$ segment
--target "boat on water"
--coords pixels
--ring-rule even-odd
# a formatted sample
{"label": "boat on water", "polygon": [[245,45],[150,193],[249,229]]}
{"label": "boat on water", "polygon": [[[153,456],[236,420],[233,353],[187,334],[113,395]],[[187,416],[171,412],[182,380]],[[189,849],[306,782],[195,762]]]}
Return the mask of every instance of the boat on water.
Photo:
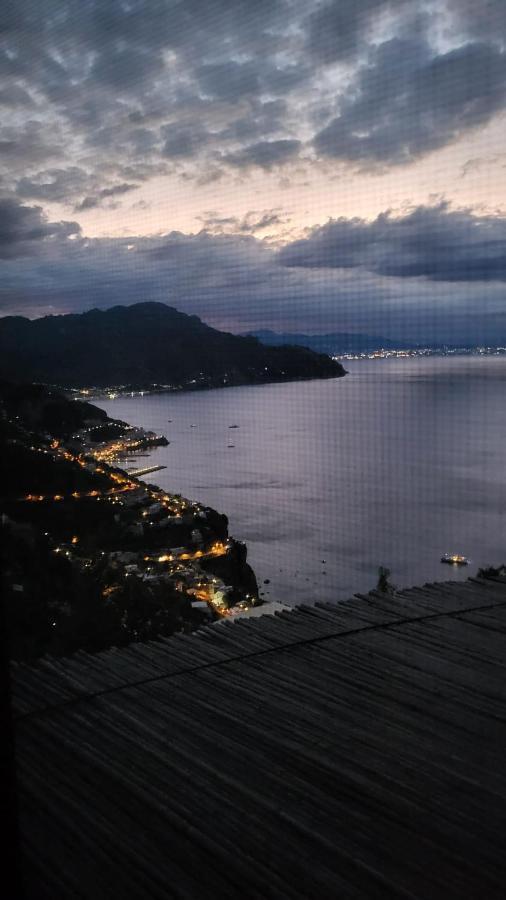
{"label": "boat on water", "polygon": [[445,553],[441,558],[441,563],[445,563],[447,564],[461,566],[469,564],[469,560],[464,556],[457,554],[451,554]]}

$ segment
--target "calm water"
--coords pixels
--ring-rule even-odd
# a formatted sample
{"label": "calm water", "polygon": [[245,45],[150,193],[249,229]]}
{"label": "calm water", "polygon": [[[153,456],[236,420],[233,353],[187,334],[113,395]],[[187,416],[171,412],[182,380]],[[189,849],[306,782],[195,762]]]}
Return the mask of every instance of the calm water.
{"label": "calm water", "polygon": [[[349,375],[342,379],[218,390],[187,394],[118,399],[99,403],[110,415],[167,435],[171,444],[150,454],[149,464],[162,463],[168,468],[145,478],[227,513],[232,535],[247,542],[250,560],[267,599],[277,599],[291,604],[318,599],[336,600],[375,586],[378,565],[387,565],[397,586],[472,574],[479,565],[506,561],[506,359],[473,357],[348,362]],[[472,566],[456,571],[438,562],[442,552],[459,552],[471,558]]]}

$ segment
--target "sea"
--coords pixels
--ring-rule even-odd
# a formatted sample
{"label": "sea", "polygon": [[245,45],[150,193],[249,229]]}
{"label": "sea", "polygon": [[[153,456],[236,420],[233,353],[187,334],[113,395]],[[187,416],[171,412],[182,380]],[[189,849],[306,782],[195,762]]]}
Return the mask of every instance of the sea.
{"label": "sea", "polygon": [[[506,357],[494,356],[434,356],[347,361],[345,378],[128,397],[95,401],[111,416],[165,435],[170,443],[139,459],[131,458],[131,466],[162,465],[167,467],[143,479],[212,507],[228,515],[230,535],[245,542],[264,599],[291,604],[338,601],[375,587],[380,565],[391,570],[390,580],[397,588],[475,575],[478,567],[506,563]],[[471,563],[462,569],[440,563],[446,552],[466,555]]]}

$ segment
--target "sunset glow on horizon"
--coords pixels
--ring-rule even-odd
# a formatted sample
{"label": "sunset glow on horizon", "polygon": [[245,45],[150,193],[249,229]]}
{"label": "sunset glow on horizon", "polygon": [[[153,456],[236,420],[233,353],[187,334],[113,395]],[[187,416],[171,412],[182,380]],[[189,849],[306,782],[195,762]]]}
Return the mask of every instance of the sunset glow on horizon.
{"label": "sunset glow on horizon", "polygon": [[362,331],[423,340],[506,339],[504,292],[506,247],[506,152],[504,146],[506,95],[506,7],[496,0],[475,4],[462,0],[331,0],[309,4],[293,0],[250,4],[243,0],[160,2],[152,6],[119,0],[106,5],[23,1],[9,5],[4,36],[2,175],[0,254],[3,271],[1,314],[34,317],[150,300],[164,301],[213,325],[238,331],[264,327],[313,332]]}

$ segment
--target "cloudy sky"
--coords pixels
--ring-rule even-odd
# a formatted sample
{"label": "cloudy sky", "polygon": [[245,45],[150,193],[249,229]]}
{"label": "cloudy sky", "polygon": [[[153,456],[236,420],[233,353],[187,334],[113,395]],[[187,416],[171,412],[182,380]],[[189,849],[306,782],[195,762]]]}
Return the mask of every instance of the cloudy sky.
{"label": "cloudy sky", "polygon": [[506,2],[500,0],[106,0],[7,0],[0,37],[0,178],[1,315],[37,316],[160,299],[219,327],[237,332],[257,328],[310,332],[365,331],[399,339],[506,342]]}

